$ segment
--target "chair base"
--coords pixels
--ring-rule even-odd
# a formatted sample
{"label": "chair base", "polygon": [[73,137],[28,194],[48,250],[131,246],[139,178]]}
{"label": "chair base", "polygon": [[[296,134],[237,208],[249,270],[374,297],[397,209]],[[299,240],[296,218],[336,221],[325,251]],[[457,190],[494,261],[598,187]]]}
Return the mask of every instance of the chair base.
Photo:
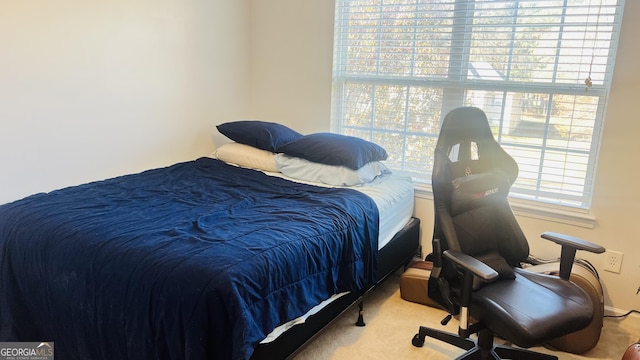
{"label": "chair base", "polygon": [[524,349],[500,345],[493,345],[493,333],[489,330],[485,329],[478,331],[478,341],[461,337],[455,334],[421,326],[418,333],[412,338],[412,344],[417,347],[422,347],[427,336],[450,344],[467,351],[455,360],[492,359],[496,360],[505,359],[532,360],[559,360],[556,356],[540,353]]}

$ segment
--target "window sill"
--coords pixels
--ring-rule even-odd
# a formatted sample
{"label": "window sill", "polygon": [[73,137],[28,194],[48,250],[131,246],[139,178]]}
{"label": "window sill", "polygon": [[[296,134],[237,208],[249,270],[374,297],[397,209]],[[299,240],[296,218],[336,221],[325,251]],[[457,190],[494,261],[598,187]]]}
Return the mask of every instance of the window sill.
{"label": "window sill", "polygon": [[[592,229],[596,227],[596,219],[586,211],[571,208],[539,203],[534,201],[529,201],[520,199],[510,198],[510,204],[515,215],[525,217],[575,226]],[[420,183],[414,183],[415,193],[415,197],[426,199],[433,200],[432,190],[430,184]]]}

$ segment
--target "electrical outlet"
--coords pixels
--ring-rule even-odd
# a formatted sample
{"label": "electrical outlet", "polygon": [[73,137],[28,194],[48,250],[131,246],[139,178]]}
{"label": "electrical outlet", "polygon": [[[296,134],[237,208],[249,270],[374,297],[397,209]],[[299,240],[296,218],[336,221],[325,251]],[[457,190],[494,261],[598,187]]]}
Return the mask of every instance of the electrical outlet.
{"label": "electrical outlet", "polygon": [[621,269],[621,266],[623,258],[623,253],[615,251],[607,250],[605,254],[604,270],[609,272],[620,273]]}

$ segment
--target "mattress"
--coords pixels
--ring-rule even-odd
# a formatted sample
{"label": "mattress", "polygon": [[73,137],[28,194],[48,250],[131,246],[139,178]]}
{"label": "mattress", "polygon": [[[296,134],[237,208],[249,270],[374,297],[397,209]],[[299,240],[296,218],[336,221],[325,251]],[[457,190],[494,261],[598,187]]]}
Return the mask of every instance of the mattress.
{"label": "mattress", "polygon": [[380,182],[367,186],[354,187],[352,188],[364,193],[374,200],[379,210],[380,221],[379,228],[379,232],[378,249],[382,249],[393,237],[400,230],[407,224],[413,214],[414,206],[414,189],[411,177],[391,174]]}
{"label": "mattress", "polygon": [[[377,204],[380,219],[379,230],[378,249],[382,249],[393,237],[400,230],[410,221],[414,208],[414,189],[411,177],[390,173],[371,183],[359,186],[347,187],[361,192],[369,196]],[[324,184],[294,179],[281,173],[269,172],[264,172],[268,175],[287,179],[291,181],[325,187],[337,187]]]}
{"label": "mattress", "polygon": [[[414,191],[412,179],[407,176],[403,176],[392,173],[372,183],[360,186],[350,187],[367,195],[375,202],[379,210],[379,229],[378,248],[379,250],[389,243],[396,233],[402,229],[409,221],[412,217],[414,205]],[[268,343],[275,340],[286,331],[298,324],[302,324],[311,316],[317,313],[332,302],[349,293],[343,292],[332,296],[316,306],[299,318],[294,319],[275,328],[261,343]],[[281,173],[274,173],[266,172],[268,175],[280,177],[293,181],[327,187],[329,185],[318,183],[314,183],[293,179]]]}

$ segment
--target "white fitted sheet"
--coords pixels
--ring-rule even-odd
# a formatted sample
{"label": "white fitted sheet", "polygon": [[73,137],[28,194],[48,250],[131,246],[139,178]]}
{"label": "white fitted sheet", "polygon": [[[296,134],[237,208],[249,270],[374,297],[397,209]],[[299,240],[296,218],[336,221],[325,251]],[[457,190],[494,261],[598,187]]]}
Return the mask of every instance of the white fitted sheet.
{"label": "white fitted sheet", "polygon": [[366,186],[353,187],[353,189],[360,191],[372,198],[378,207],[380,220],[378,249],[384,247],[393,237],[393,236],[405,226],[411,218],[414,210],[414,190],[412,181],[410,177],[402,176],[391,174],[382,182]]}

